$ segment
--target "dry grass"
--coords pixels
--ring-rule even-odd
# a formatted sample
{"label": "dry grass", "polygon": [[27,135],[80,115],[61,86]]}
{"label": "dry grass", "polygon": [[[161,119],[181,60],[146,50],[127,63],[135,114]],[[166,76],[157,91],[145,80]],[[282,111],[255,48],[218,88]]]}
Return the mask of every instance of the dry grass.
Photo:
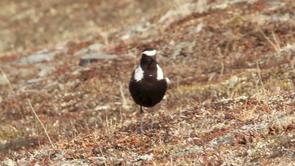
{"label": "dry grass", "polygon": [[[290,165],[294,164],[294,130],[295,126],[294,103],[294,48],[295,38],[293,18],[295,5],[288,0],[272,3],[263,0],[249,1],[201,1],[189,3],[177,1],[164,7],[156,7],[145,11],[158,11],[144,14],[151,24],[144,29],[129,31],[138,25],[115,30],[100,29],[95,34],[102,37],[74,41],[49,49],[57,52],[55,58],[47,62],[21,65],[16,63],[22,56],[18,54],[1,57],[1,75],[10,80],[8,84],[0,86],[0,151],[6,152],[0,154],[1,159],[9,158],[23,165],[30,165],[38,163],[42,165],[80,164],[97,165],[241,165]],[[128,85],[130,73],[138,59],[135,55],[145,46],[152,46],[160,50],[159,61],[165,72],[172,82],[165,98],[158,109],[146,109],[143,119],[143,128],[144,132],[140,132],[141,120],[138,109],[129,96]],[[79,57],[75,56],[77,52],[96,43],[102,43],[105,52],[117,55],[117,59],[96,61],[85,66],[78,66]],[[130,26],[139,16],[132,17],[124,8],[130,6],[137,8],[138,2],[126,0],[114,6],[123,16],[115,19],[130,18]],[[53,66],[54,70],[44,77],[38,76],[39,64]],[[70,5],[66,2],[56,3],[57,7]],[[73,31],[71,36],[81,35],[80,31]],[[76,25],[74,20],[69,20],[69,25]],[[66,40],[61,36],[57,36],[61,41]],[[126,36],[130,36],[124,40],[119,37]],[[81,12],[82,17],[89,14]],[[47,9],[51,3],[43,6]],[[15,72],[15,67],[22,73]],[[57,40],[51,39],[52,44]],[[180,12],[185,7],[186,11]]]}

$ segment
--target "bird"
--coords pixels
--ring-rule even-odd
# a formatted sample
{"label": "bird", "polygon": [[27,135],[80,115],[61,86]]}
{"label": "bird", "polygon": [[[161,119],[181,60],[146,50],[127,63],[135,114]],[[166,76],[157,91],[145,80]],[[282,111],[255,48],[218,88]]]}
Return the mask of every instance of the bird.
{"label": "bird", "polygon": [[156,58],[157,50],[156,50],[152,48],[147,48],[143,50],[141,54],[141,58],[139,63],[133,72],[129,83],[129,90],[132,97],[136,104],[140,105],[140,113],[143,113],[143,107],[152,107],[159,103],[163,98],[167,90],[169,80],[168,78],[164,78],[164,74],[162,69],[158,63],[157,62]]}

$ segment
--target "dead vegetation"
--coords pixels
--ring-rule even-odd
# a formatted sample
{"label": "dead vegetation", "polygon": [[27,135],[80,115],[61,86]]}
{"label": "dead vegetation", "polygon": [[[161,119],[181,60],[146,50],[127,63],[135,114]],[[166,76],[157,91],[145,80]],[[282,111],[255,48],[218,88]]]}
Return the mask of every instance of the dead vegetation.
{"label": "dead vegetation", "polygon": [[[56,45],[40,43],[34,48],[35,43],[24,44],[30,56],[17,53],[10,54],[4,53],[0,57],[1,66],[0,85],[0,147],[2,164],[12,163],[24,165],[59,165],[63,164],[78,165],[201,165],[291,165],[295,163],[294,135],[295,123],[294,107],[295,97],[294,88],[295,72],[294,68],[295,42],[295,7],[291,0],[275,1],[254,0],[221,1],[178,1],[151,9],[151,4],[140,5],[139,1],[127,0],[120,3],[104,2],[96,6],[90,2],[76,4],[87,9],[92,5],[94,9],[105,7],[118,10],[119,14],[110,18],[132,20],[122,28],[106,30],[104,35],[96,31],[91,31],[90,38],[70,41]],[[139,132],[140,124],[140,117],[137,106],[131,101],[127,87],[131,71],[138,58],[137,53],[146,46],[152,46],[160,51],[159,60],[166,74],[173,81],[159,110],[146,110],[144,117],[144,133]],[[63,3],[45,4],[40,10],[30,9],[43,15],[48,10],[54,13],[64,14],[58,8],[69,5],[70,0]],[[71,29],[69,39],[82,35],[82,31],[89,28],[88,23],[85,29],[83,25],[80,30]],[[91,13],[69,9],[70,16],[88,16],[94,17]],[[55,35],[49,43],[59,43],[66,40],[63,36]],[[58,20],[48,19],[53,27],[59,27]],[[132,9],[141,8],[139,16],[133,16]],[[68,19],[65,24],[75,27],[75,20]],[[35,41],[34,37],[24,35],[24,40]],[[85,54],[95,58],[80,61]],[[109,17],[98,15],[96,19],[105,18],[107,24]],[[19,28],[19,34],[30,33]],[[97,25],[106,28],[115,24]],[[35,26],[29,21],[27,26]],[[146,19],[138,21],[140,16]],[[42,47],[42,51],[33,51]],[[19,18],[21,22],[27,19]],[[123,15],[120,11],[128,12]],[[149,13],[143,11],[155,11]]]}

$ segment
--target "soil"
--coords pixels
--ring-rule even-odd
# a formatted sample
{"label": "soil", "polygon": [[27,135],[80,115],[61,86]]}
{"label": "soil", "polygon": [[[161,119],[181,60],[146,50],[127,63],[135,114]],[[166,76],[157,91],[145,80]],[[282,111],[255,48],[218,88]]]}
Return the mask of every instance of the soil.
{"label": "soil", "polygon": [[[295,75],[295,4],[290,0],[253,0],[249,1],[241,0],[178,0],[167,2],[153,0],[87,1],[59,0],[22,2],[15,0],[1,0],[0,5],[0,18],[5,21],[0,23],[0,33],[2,37],[0,44],[0,143],[0,165],[164,165],[295,165],[295,95],[294,91]],[[145,108],[144,114],[139,114],[139,107],[133,102],[128,90],[128,83],[132,72],[140,57],[140,52],[147,47],[152,47],[158,50],[157,58],[166,75],[171,81],[166,96],[156,108]],[[139,130],[142,122],[144,131]]]}

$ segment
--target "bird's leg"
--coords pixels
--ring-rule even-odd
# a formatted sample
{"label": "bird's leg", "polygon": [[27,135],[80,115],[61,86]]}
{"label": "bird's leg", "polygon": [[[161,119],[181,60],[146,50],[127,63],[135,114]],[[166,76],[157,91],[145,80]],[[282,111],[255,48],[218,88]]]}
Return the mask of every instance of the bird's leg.
{"label": "bird's leg", "polygon": [[[160,110],[161,104],[160,102],[159,104],[157,104],[151,108],[152,112],[158,112]],[[151,129],[155,128],[154,127],[154,118],[155,120],[154,115],[156,114],[153,114],[152,117],[152,122],[150,126]]]}
{"label": "bird's leg", "polygon": [[141,133],[143,133],[144,132],[143,127],[143,122],[144,112],[142,106],[140,106],[140,117],[141,115],[140,129]]}
{"label": "bird's leg", "polygon": [[140,106],[140,113],[142,114],[143,113],[143,109],[141,105]]}

